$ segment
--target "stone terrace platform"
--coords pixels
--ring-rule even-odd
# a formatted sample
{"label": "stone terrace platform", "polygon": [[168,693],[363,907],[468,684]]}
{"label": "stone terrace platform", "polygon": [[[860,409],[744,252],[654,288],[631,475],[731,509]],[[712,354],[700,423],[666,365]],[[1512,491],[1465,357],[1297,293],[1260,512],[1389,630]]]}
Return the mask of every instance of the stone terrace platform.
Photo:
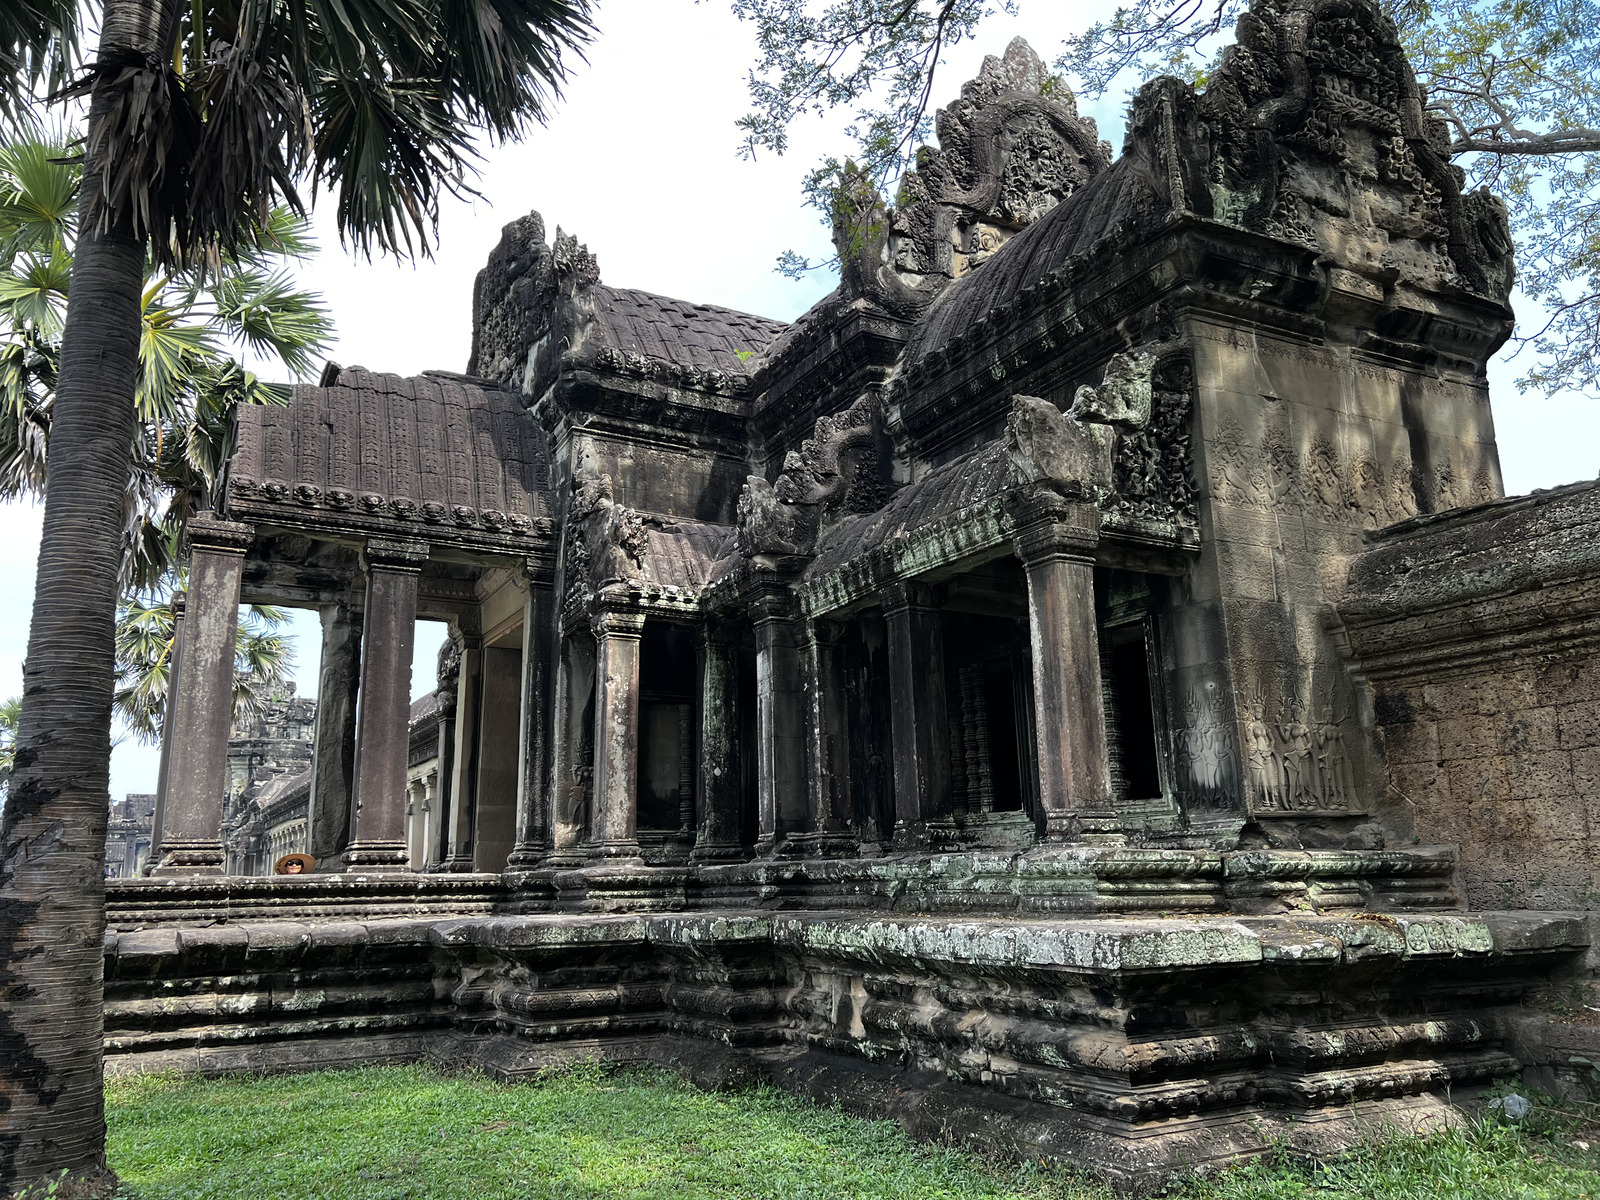
{"label": "stone terrace platform", "polygon": [[[1451,1102],[1520,1067],[1508,1048],[1518,1004],[1530,983],[1580,953],[1589,939],[1581,917],[1561,912],[1000,917],[737,908],[679,913],[498,915],[448,912],[447,888],[424,879],[405,897],[389,882],[393,906],[436,904],[433,914],[314,920],[209,917],[209,924],[130,920],[129,896],[154,889],[119,888],[106,948],[107,1070],[276,1071],[415,1060],[475,1066],[510,1079],[577,1057],[664,1063],[711,1087],[759,1078],[862,1113],[895,1117],[915,1134],[1064,1158],[1139,1190],[1176,1171],[1262,1151],[1278,1139],[1308,1150],[1337,1149],[1377,1121],[1413,1126],[1451,1119]],[[451,879],[463,908],[497,904],[490,879]],[[374,891],[376,883],[345,881],[331,887]]]}

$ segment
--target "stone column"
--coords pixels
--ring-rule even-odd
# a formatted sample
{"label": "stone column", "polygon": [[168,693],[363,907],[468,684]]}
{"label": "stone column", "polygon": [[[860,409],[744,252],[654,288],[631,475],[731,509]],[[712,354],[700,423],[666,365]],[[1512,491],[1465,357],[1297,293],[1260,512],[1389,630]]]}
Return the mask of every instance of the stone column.
{"label": "stone column", "polygon": [[349,869],[369,872],[399,870],[407,868],[405,801],[409,735],[410,690],[419,578],[429,550],[424,542],[370,539],[364,553],[367,581],[351,833],[344,859]]}
{"label": "stone column", "polygon": [[167,793],[162,815],[161,860],[153,875],[221,874],[224,857],[220,836],[223,810],[228,791],[227,751],[231,722],[239,599],[244,556],[253,538],[253,527],[205,516],[192,519],[188,529],[191,551],[181,670],[169,688],[166,735],[169,740]]}
{"label": "stone column", "polygon": [[590,817],[582,804],[586,782],[592,783],[594,753],[584,754],[587,715],[595,684],[594,638],[581,629],[577,635],[559,634],[553,707],[550,789],[552,807],[551,852],[546,861],[551,866],[571,866],[583,861],[581,846],[587,832]]}
{"label": "stone column", "polygon": [[430,869],[438,869],[449,859],[449,821],[452,808],[450,789],[455,758],[456,714],[459,695],[460,652],[455,640],[458,634],[452,629],[448,648],[441,649],[436,679],[437,765],[435,776],[428,853]]}
{"label": "stone column", "polygon": [[887,634],[893,774],[896,820],[893,842],[898,849],[918,849],[930,846],[929,822],[948,821],[950,809],[950,754],[940,620],[927,585],[900,581],[886,589],[883,598]]}
{"label": "stone column", "polygon": [[341,870],[350,832],[362,622],[361,614],[345,604],[323,606],[320,613],[323,630],[315,722],[308,830],[308,852],[316,859],[318,871]]}
{"label": "stone column", "polygon": [[[143,871],[149,875],[161,861],[161,841],[169,782],[172,739],[169,735],[170,703],[163,721],[161,750],[159,759],[156,798],[153,809],[151,847]],[[169,682],[181,679],[183,632],[187,601],[187,594],[181,589],[173,594],[170,603],[173,615],[173,637],[169,670]],[[169,683],[169,695],[175,694]]]}
{"label": "stone column", "polygon": [[742,779],[739,758],[739,727],[737,665],[737,639],[733,632],[720,623],[706,622],[697,631],[697,658],[701,688],[699,809],[695,845],[690,857],[696,861],[725,861],[743,858],[744,850],[741,827]]}
{"label": "stone column", "polygon": [[550,662],[556,616],[554,597],[547,570],[543,580],[536,579],[534,565],[530,563],[528,594],[524,609],[516,830],[516,844],[506,866],[511,869],[529,869],[538,865],[550,851],[553,820],[552,805],[544,783],[549,778],[550,706],[549,702]]}
{"label": "stone column", "polygon": [[441,867],[448,871],[471,872],[474,866],[474,807],[476,799],[476,774],[478,734],[478,717],[481,700],[480,688],[483,650],[481,635],[475,630],[457,635],[460,660],[457,687],[449,785],[448,827],[445,833],[446,852]]}
{"label": "stone column", "polygon": [[757,715],[758,821],[756,853],[772,854],[783,836],[804,828],[808,806],[805,770],[805,707],[792,605],[786,586],[779,585],[756,596],[749,605],[757,643]]}
{"label": "stone column", "polygon": [[602,611],[592,620],[597,644],[596,673],[594,804],[593,834],[596,853],[607,858],[635,858],[640,854],[637,838],[637,792],[639,720],[640,649],[645,615],[628,611]]}
{"label": "stone column", "polygon": [[432,865],[436,841],[435,830],[439,808],[439,795],[438,791],[439,771],[436,758],[436,768],[427,774],[423,781],[421,844],[420,856],[411,863],[413,870],[427,870]]}
{"label": "stone column", "polygon": [[807,710],[807,769],[810,785],[809,827],[824,852],[844,852],[856,846],[850,831],[849,762],[849,731],[839,647],[842,628],[831,621],[807,622],[799,651]]}
{"label": "stone column", "polygon": [[1112,802],[1094,594],[1094,557],[1099,538],[1099,513],[1094,505],[1045,495],[1019,506],[1014,546],[1027,574],[1040,794],[1047,838],[1056,841],[1120,841],[1120,827]]}
{"label": "stone column", "polygon": [[421,798],[422,788],[420,780],[407,782],[406,791],[405,811],[406,849],[408,863],[413,870],[417,869],[423,858],[423,851],[421,842],[423,815]]}

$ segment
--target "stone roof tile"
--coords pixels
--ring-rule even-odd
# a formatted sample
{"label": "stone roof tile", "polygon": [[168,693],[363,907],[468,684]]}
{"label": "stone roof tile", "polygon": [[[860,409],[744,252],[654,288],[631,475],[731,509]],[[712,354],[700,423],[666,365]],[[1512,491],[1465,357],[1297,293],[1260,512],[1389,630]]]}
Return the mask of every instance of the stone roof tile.
{"label": "stone roof tile", "polygon": [[330,386],[296,386],[288,406],[242,406],[238,418],[238,449],[231,463],[229,502],[294,511],[302,522],[316,523],[316,511],[375,512],[431,523],[429,537],[453,523],[524,532],[549,516],[549,460],[542,432],[524,410],[519,396],[486,381],[437,371],[411,378],[344,367]]}
{"label": "stone roof tile", "polygon": [[758,357],[786,327],[786,323],[729,309],[679,300],[635,289],[623,289],[602,284],[596,285],[596,331],[601,345],[629,356],[643,356],[697,369],[744,373],[750,368],[738,358],[740,353]]}

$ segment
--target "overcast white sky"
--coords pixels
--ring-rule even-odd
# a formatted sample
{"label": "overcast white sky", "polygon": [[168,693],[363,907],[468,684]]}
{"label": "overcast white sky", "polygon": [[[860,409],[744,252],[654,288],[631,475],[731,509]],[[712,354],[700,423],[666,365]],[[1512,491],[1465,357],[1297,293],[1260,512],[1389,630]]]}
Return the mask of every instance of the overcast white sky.
{"label": "overcast white sky", "polygon": [[[338,325],[334,361],[407,374],[433,368],[464,370],[470,350],[471,284],[505,223],[537,208],[552,236],[557,225],[578,235],[597,256],[606,282],[791,320],[834,286],[831,278],[792,282],[772,271],[777,254],[791,247],[816,259],[828,253],[826,232],[799,200],[799,179],[819,155],[846,152],[839,116],[797,128],[787,157],[740,160],[735,120],[746,111],[745,74],[755,52],[750,30],[732,18],[723,0],[601,0],[598,38],[549,125],[523,143],[489,149],[478,184],[483,200],[446,205],[435,260],[415,264],[356,260],[339,247],[330,217],[316,220],[323,253],[300,273],[304,284],[324,295]],[[1512,385],[1517,367],[1498,364],[1491,369],[1498,434],[1508,493],[1593,477],[1600,466],[1600,420],[1588,398],[1519,396]],[[20,690],[39,531],[38,509],[13,504],[0,513],[0,697]],[[986,53],[998,54],[1020,33],[1049,61],[1065,36],[1115,7],[1104,0],[1070,4],[1023,0],[1019,18],[994,17],[976,43],[956,47],[948,56],[934,94],[941,104],[952,98]],[[123,742],[113,754],[112,795],[154,790],[156,751]],[[1121,148],[1123,96],[1083,106],[1114,146]],[[315,692],[316,621],[299,620],[301,692]],[[419,633],[415,692],[428,691],[442,626]]]}

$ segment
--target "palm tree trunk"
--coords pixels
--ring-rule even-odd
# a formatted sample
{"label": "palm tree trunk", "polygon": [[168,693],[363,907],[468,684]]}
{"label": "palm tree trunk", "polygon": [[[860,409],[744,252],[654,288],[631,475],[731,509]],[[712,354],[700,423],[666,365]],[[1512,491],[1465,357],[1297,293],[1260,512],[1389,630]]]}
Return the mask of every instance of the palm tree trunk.
{"label": "palm tree trunk", "polygon": [[[107,1185],[101,1063],[105,856],[114,664],[113,640],[125,491],[134,432],[144,244],[123,231],[96,231],[85,223],[77,243],[53,414],[44,521],[15,764],[0,828],[0,1196],[62,1171],[99,1187]],[[107,0],[103,13],[100,59],[131,51],[159,63],[169,0]],[[98,93],[89,109],[91,133],[108,105]],[[86,163],[86,195],[96,163]]]}

